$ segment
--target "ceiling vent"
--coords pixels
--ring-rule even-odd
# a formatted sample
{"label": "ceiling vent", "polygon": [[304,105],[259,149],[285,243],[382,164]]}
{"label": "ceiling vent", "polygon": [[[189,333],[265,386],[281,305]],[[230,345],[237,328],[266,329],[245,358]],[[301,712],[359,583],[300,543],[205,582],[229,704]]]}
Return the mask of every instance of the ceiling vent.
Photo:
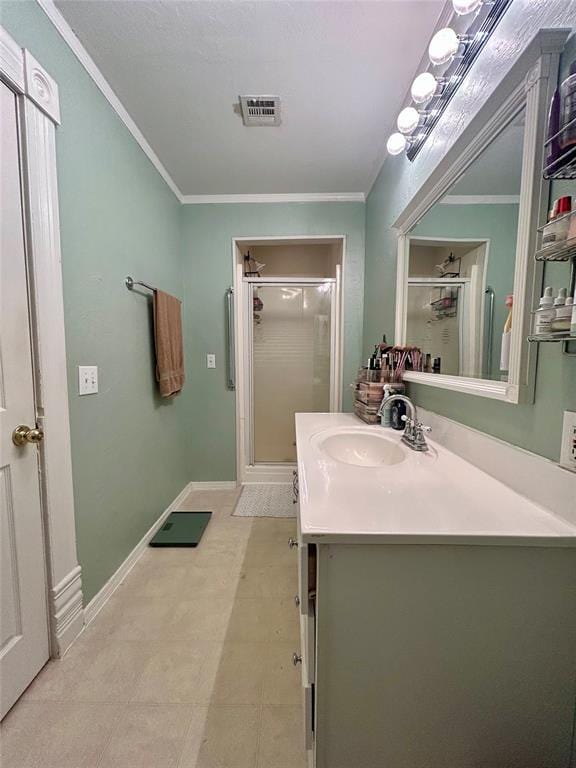
{"label": "ceiling vent", "polygon": [[280,125],[280,98],[277,96],[261,96],[239,96],[240,106],[244,125],[249,127],[258,126],[276,126]]}

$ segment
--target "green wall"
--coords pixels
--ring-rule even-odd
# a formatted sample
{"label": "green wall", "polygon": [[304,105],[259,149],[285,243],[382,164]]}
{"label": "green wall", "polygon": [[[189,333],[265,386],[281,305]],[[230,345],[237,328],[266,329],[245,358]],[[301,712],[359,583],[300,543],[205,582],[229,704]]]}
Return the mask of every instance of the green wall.
{"label": "green wall", "polygon": [[[347,247],[344,280],[344,369],[343,378],[344,406],[348,409],[351,404],[349,385],[355,377],[360,358],[362,339],[362,319],[365,215],[363,203],[327,202],[323,203],[265,204],[215,204],[183,206],[182,246],[185,260],[185,270],[187,314],[187,353],[190,369],[190,385],[193,395],[188,418],[193,427],[191,450],[191,480],[232,480],[236,477],[235,394],[225,388],[224,365],[225,356],[224,293],[233,282],[232,237],[307,235],[347,235]],[[213,351],[217,357],[217,370],[206,370],[205,354]]]}
{"label": "green wall", "polygon": [[516,241],[518,220],[518,205],[514,204],[451,205],[437,204],[424,216],[412,231],[413,235],[443,238],[453,238],[490,239],[489,254],[486,275],[486,285],[493,287],[495,294],[492,366],[493,378],[499,378],[501,335],[508,312],[505,302],[506,295],[513,292]]}
{"label": "green wall", "polygon": [[[560,344],[541,344],[539,348],[535,404],[515,405],[420,385],[410,385],[409,390],[416,403],[426,408],[556,461],[559,457],[563,410],[576,410],[576,358],[564,355]],[[413,163],[397,158],[389,158],[384,164],[366,202],[366,245],[364,323],[364,350],[366,354],[384,331],[393,338],[394,321],[397,238],[392,228],[393,222],[429,175],[454,136],[449,140],[444,136],[442,141],[421,153]],[[567,5],[559,0],[529,10],[522,2],[508,11],[499,28],[504,39],[508,33],[518,47],[533,36],[541,26],[570,26],[570,12]],[[470,98],[470,113],[481,106],[482,100],[503,76],[505,70],[490,71],[488,63],[477,81],[483,88],[464,89],[462,99]],[[551,284],[556,288],[567,284],[569,271],[567,265],[551,265],[546,269],[545,284]],[[576,55],[576,39],[572,37],[563,56],[560,79],[566,76],[570,63]],[[552,197],[569,193],[576,196],[576,183],[553,183]],[[453,117],[453,125],[463,127],[462,122]],[[458,108],[458,98],[454,98],[454,109]]]}
{"label": "green wall", "polygon": [[[82,568],[85,601],[94,596],[189,479],[187,457],[186,396],[166,403],[156,395],[151,339],[149,298],[128,292],[122,281],[128,273],[182,296],[182,278],[179,232],[180,204],[45,15],[36,2],[1,3],[0,22],[20,45],[28,48],[59,84],[62,124],[57,130],[57,146],[68,373],[78,554]],[[94,364],[99,365],[99,394],[80,398],[77,394],[77,365]]]}

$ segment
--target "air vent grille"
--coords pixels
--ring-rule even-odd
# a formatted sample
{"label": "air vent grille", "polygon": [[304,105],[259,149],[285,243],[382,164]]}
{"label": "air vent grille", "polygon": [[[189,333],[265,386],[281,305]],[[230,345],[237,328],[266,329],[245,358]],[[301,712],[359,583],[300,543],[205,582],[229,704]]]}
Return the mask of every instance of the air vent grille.
{"label": "air vent grille", "polygon": [[276,126],[280,125],[280,99],[276,96],[240,96],[240,106],[244,124],[249,127],[256,126]]}

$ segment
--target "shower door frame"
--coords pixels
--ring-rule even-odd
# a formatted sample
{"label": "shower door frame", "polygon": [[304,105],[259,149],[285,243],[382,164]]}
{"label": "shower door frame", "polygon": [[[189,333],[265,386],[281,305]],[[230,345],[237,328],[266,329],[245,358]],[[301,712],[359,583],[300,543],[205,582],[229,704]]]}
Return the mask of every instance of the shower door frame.
{"label": "shower door frame", "polygon": [[[285,462],[254,463],[254,428],[252,378],[252,323],[251,302],[253,285],[276,287],[295,286],[302,287],[332,284],[331,318],[330,412],[339,412],[342,408],[342,374],[343,366],[342,343],[343,313],[343,281],[346,253],[346,236],[323,235],[311,236],[304,235],[287,237],[251,237],[233,238],[234,288],[234,344],[235,348],[237,476],[237,483],[281,483],[290,482],[297,463]],[[241,244],[299,242],[303,243],[321,240],[341,244],[341,263],[336,268],[336,277],[294,277],[244,278],[242,261],[239,257]]]}

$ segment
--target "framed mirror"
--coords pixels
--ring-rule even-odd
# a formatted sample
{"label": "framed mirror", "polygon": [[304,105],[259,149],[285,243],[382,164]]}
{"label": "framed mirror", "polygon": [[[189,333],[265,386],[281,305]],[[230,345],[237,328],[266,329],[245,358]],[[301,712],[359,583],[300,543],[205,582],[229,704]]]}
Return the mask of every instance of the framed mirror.
{"label": "framed mirror", "polygon": [[556,85],[559,55],[568,35],[568,30],[541,30],[450,150],[394,224],[398,232],[396,343],[418,346],[423,351],[424,372],[406,372],[405,380],[516,403],[533,400],[536,350],[527,341],[533,304],[542,284],[541,267],[534,260],[537,226],[545,220],[549,185],[542,179],[542,164],[549,100]]}

